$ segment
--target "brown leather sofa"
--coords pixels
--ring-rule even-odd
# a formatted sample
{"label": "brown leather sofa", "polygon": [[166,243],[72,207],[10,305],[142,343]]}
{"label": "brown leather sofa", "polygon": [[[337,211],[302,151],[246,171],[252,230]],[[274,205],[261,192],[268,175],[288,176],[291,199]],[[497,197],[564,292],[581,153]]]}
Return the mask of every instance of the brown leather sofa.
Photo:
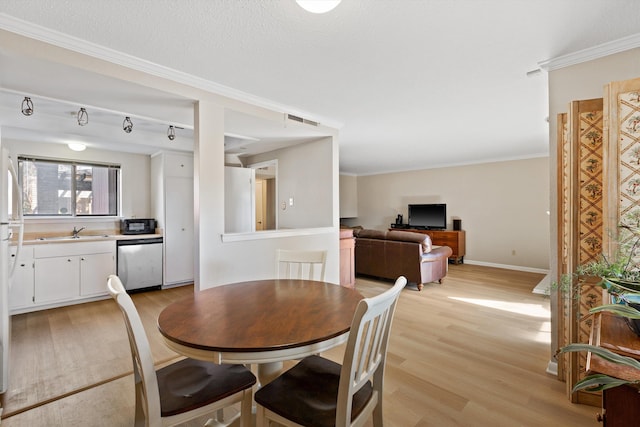
{"label": "brown leather sofa", "polygon": [[442,279],[446,276],[448,267],[448,259],[452,254],[451,248],[447,246],[432,248],[430,237],[424,234],[404,231],[384,231],[364,229],[354,231],[355,241],[355,273],[359,274],[395,280],[398,276],[405,276],[408,282],[417,283],[418,290],[422,290],[424,283],[436,281],[442,284]]}

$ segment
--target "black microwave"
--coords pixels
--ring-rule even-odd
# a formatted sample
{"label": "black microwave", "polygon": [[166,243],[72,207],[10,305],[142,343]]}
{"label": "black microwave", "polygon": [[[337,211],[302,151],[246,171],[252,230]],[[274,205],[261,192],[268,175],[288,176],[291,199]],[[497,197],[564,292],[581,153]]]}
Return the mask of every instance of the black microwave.
{"label": "black microwave", "polygon": [[122,219],[120,227],[121,234],[127,235],[144,234],[154,234],[156,226],[155,219],[141,219],[136,218],[132,219]]}

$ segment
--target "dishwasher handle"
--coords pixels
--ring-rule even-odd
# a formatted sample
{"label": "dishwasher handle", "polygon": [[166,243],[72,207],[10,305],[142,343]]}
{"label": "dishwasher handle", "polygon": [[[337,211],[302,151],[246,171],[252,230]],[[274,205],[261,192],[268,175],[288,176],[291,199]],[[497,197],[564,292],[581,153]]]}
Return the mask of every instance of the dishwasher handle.
{"label": "dishwasher handle", "polygon": [[163,239],[162,237],[158,237],[156,238],[152,238],[130,239],[123,239],[117,240],[117,246],[141,245],[148,244],[152,244],[163,243]]}

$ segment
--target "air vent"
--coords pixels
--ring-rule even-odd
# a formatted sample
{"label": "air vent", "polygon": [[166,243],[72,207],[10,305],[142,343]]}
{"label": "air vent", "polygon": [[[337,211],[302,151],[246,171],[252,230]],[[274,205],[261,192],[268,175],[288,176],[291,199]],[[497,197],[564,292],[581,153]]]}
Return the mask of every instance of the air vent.
{"label": "air vent", "polygon": [[291,114],[287,114],[287,119],[291,120],[310,125],[318,127],[319,123],[311,120],[310,120],[297,116]]}

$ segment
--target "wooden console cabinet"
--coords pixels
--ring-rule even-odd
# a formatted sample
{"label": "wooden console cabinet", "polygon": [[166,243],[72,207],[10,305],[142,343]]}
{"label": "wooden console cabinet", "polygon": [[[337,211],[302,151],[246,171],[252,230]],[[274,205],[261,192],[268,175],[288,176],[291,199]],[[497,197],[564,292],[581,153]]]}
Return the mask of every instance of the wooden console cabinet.
{"label": "wooden console cabinet", "polygon": [[355,289],[355,265],[354,261],[355,241],[352,229],[340,229],[340,285],[349,288]]}
{"label": "wooden console cabinet", "polygon": [[432,244],[438,246],[449,246],[452,250],[452,256],[448,259],[456,264],[463,263],[466,252],[466,234],[464,230],[459,231],[447,230],[440,230],[410,229],[402,229],[394,228],[393,230],[416,232],[429,235],[432,241]]}
{"label": "wooden console cabinet", "polygon": [[[591,332],[590,343],[610,350],[618,354],[640,360],[640,340],[638,336],[631,332],[624,319],[609,313],[602,313],[595,316]],[[605,390],[602,394],[602,413],[598,415],[598,420],[603,422],[603,426],[614,427],[620,426],[624,427],[636,425],[640,417],[640,394],[637,387],[625,385]],[[640,380],[640,372],[633,368],[615,364],[604,360],[593,354],[588,355],[587,372],[591,374],[599,373],[628,380]]]}

